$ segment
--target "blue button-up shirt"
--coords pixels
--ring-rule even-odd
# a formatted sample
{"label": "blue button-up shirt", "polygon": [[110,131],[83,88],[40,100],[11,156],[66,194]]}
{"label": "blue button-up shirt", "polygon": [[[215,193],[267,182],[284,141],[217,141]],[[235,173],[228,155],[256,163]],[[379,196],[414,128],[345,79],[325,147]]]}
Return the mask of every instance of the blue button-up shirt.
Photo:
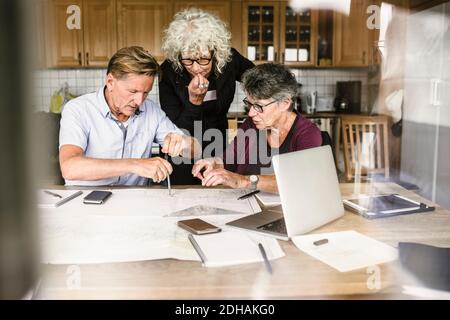
{"label": "blue button-up shirt", "polygon": [[[153,141],[162,145],[167,134],[171,132],[183,133],[169,119],[159,106],[147,99],[139,108],[139,112],[130,117],[125,124],[120,123],[111,113],[104,95],[104,86],[96,92],[84,95],[70,101],[65,105],[62,114],[59,141],[59,147],[70,144],[82,148],[86,157],[104,159],[150,158]],[[87,186],[110,185],[144,185],[148,184],[148,179],[134,174],[124,176],[91,181],[66,180],[66,185],[82,185]]]}

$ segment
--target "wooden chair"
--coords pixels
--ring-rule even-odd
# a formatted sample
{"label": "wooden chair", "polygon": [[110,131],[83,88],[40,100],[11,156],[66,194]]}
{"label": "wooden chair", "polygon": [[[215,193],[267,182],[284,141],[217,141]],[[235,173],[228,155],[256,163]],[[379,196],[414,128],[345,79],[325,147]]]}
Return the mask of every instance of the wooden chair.
{"label": "wooden chair", "polygon": [[371,116],[343,115],[341,119],[344,154],[345,174],[346,181],[351,181],[364,175],[369,176],[373,174],[384,174],[385,179],[389,179],[389,156],[388,133],[388,120],[387,116]]}
{"label": "wooden chair", "polygon": [[229,118],[228,121],[228,130],[227,135],[228,133],[228,139],[227,143],[231,143],[237,134],[238,126],[238,122],[237,118]]}

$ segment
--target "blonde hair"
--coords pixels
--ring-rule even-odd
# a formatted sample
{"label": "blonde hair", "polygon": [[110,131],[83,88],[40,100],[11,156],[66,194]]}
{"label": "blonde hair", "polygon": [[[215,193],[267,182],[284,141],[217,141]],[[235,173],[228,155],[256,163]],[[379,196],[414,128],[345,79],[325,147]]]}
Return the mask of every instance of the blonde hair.
{"label": "blonde hair", "polygon": [[129,74],[146,75],[151,77],[159,73],[159,66],[154,57],[143,48],[138,46],[129,46],[131,47],[126,47],[119,50],[113,55],[108,64],[107,74],[111,73],[115,78],[120,79],[124,78]]}
{"label": "blonde hair", "polygon": [[181,71],[183,68],[179,60],[182,53],[193,53],[198,58],[203,54],[211,52],[214,64],[214,72],[218,74],[222,73],[224,66],[230,61],[231,53],[231,34],[228,30],[225,23],[214,15],[196,8],[191,8],[179,12],[175,14],[174,19],[166,30],[164,30],[164,36],[162,49],[166,57],[173,65],[176,71]]}

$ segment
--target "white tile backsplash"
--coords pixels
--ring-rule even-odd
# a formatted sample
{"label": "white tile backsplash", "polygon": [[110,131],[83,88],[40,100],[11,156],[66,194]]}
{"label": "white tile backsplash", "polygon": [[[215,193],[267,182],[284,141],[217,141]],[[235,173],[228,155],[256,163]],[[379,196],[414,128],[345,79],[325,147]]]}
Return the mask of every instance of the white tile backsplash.
{"label": "white tile backsplash", "polygon": [[[53,93],[57,91],[67,82],[71,94],[80,95],[95,91],[104,84],[106,72],[106,69],[61,69],[59,70],[44,70],[36,71],[34,75],[35,83],[33,105],[34,111],[48,111],[51,97]],[[303,85],[301,91],[303,95],[313,91],[318,91],[318,96],[334,96],[336,81],[351,81],[358,80],[362,82],[362,104],[363,108],[367,108],[367,91],[368,73],[364,70],[341,70],[329,69],[325,70],[307,69],[292,69],[293,73],[297,77],[297,81]],[[237,83],[235,96],[231,105],[230,112],[240,112],[244,110],[242,100],[246,97],[239,83]],[[148,98],[159,103],[158,86],[156,80]]]}

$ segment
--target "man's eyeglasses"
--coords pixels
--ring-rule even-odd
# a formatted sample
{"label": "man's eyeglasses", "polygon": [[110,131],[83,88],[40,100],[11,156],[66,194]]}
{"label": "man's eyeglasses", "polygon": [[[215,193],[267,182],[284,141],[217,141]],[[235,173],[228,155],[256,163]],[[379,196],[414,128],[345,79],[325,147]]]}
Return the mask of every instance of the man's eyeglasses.
{"label": "man's eyeglasses", "polygon": [[209,64],[212,59],[213,58],[205,58],[195,59],[183,58],[179,61],[185,66],[192,66],[194,62],[196,62],[200,65],[204,66]]}
{"label": "man's eyeglasses", "polygon": [[263,113],[264,110],[262,109],[264,108],[278,101],[279,100],[275,100],[267,104],[262,106],[258,104],[253,104],[249,102],[245,97],[243,100],[243,101],[246,107],[248,107],[250,110],[253,107],[255,111],[259,113]]}

